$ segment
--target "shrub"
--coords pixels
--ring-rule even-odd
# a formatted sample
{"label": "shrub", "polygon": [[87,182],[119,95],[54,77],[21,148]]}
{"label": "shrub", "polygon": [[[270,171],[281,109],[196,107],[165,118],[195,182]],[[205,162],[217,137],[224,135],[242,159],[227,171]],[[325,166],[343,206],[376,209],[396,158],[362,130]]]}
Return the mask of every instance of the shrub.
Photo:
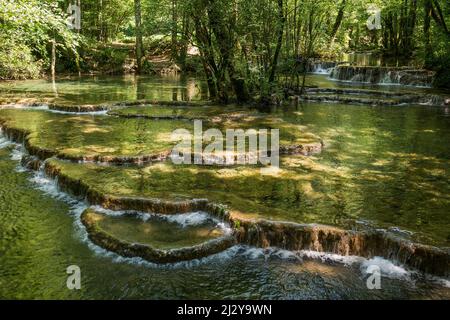
{"label": "shrub", "polygon": [[35,60],[31,52],[30,48],[23,44],[19,44],[15,43],[11,40],[0,36],[0,42],[2,45],[0,48],[0,79],[23,79],[38,78],[42,72],[42,62]]}

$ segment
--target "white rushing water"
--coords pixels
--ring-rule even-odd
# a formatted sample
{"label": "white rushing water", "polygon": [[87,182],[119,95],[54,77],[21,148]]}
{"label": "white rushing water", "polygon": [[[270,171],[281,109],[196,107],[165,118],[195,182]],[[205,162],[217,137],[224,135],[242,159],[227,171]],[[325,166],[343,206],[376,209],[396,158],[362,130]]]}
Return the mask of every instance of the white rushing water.
{"label": "white rushing water", "polygon": [[100,206],[92,206],[91,208],[95,211],[103,214],[116,217],[131,214],[145,221],[155,218],[161,219],[171,223],[175,223],[184,228],[194,226],[198,226],[203,225],[207,223],[213,223],[226,234],[231,234],[232,232],[231,227],[206,212],[201,211],[184,213],[167,215],[155,213],[151,213],[135,211],[131,210],[119,210],[115,211],[104,208]]}
{"label": "white rushing water", "polygon": [[323,66],[322,63],[314,63],[312,72],[310,73],[314,74],[325,75],[330,75],[332,72],[334,68],[335,67],[328,68]]}
{"label": "white rushing water", "polygon": [[0,149],[3,149],[7,147],[13,143],[8,139],[7,138],[3,133],[3,130],[0,126]]}

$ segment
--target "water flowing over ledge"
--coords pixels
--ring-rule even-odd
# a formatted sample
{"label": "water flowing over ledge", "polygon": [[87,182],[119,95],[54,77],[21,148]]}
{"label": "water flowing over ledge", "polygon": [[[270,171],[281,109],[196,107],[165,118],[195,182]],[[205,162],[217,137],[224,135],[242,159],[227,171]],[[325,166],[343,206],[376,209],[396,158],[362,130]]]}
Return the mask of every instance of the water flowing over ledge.
{"label": "water flowing over ledge", "polygon": [[100,215],[91,209],[87,209],[81,216],[81,221],[86,228],[90,240],[101,247],[114,252],[125,257],[139,257],[151,262],[158,263],[171,263],[199,259],[218,253],[230,248],[236,244],[236,239],[232,234],[228,235],[226,234],[218,238],[210,240],[200,244],[186,247],[170,249],[160,249],[148,244],[134,243],[122,240],[99,227],[97,220]]}
{"label": "water flowing over ledge", "polygon": [[158,199],[116,197],[103,194],[80,181],[72,178],[59,170],[56,166],[46,163],[45,170],[48,176],[56,179],[61,189],[86,199],[89,203],[99,205],[112,210],[136,210],[146,212],[166,214],[174,214],[201,210],[209,213],[234,227],[234,235],[238,243],[261,247],[277,247],[288,250],[308,250],[338,254],[343,256],[356,255],[368,258],[379,256],[392,260],[418,270],[435,275],[449,277],[450,250],[415,243],[391,234],[384,230],[352,231],[329,226],[291,223],[263,220],[246,219],[232,214],[225,207],[218,204],[212,203],[205,199],[177,201],[165,201]]}
{"label": "water flowing over ledge", "polygon": [[[137,165],[166,161],[170,160],[171,147],[164,151],[141,155],[118,155],[98,154],[86,155],[70,154],[53,149],[35,145],[31,140],[32,132],[28,130],[9,125],[7,121],[0,118],[0,127],[4,135],[10,140],[17,143],[23,144],[27,150],[28,154],[28,161],[24,162],[24,166],[31,168],[35,168],[39,166],[39,161],[43,161],[49,158],[55,157],[62,160],[66,160],[74,162],[87,162],[102,163],[116,165],[139,164]],[[318,141],[311,143],[298,143],[287,145],[280,145],[280,155],[304,155],[306,156],[319,153],[323,150],[324,144],[322,140],[318,139]],[[195,159],[195,153],[190,156]],[[201,156],[206,160],[206,154]],[[237,158],[237,154],[234,156]]]}
{"label": "water flowing over ledge", "polygon": [[146,106],[151,105],[175,107],[179,106],[188,107],[194,107],[211,106],[216,103],[209,101],[204,102],[198,101],[170,101],[148,100],[135,100],[114,102],[102,104],[86,104],[82,105],[64,104],[50,103],[46,101],[39,101],[39,100],[24,102],[11,100],[13,101],[7,101],[0,103],[0,107],[17,107],[40,108],[59,113],[78,114],[86,113],[87,114],[104,114],[108,111],[119,108],[137,106]]}
{"label": "water flowing over ledge", "polygon": [[[94,188],[82,180],[73,178],[64,172],[52,161],[39,164],[40,169],[44,171],[47,176],[55,180],[60,189],[87,201],[90,205],[99,205],[110,210],[134,210],[143,212],[165,214],[177,214],[198,211],[204,211],[221,220],[233,227],[232,237],[221,243],[213,243],[214,253],[222,246],[231,247],[232,242],[265,248],[274,247],[295,251],[304,250],[322,253],[330,253],[345,256],[359,256],[369,258],[380,256],[404,265],[430,274],[449,277],[449,259],[450,253],[448,249],[440,248],[414,243],[383,230],[366,230],[360,231],[346,230],[325,225],[303,224],[255,219],[247,219],[231,213],[226,207],[210,202],[206,199],[173,201],[157,199],[130,197],[120,197],[105,194]],[[12,130],[7,137],[17,141],[24,140],[26,133]],[[108,246],[105,242],[105,236],[97,239],[99,246]],[[122,248],[132,257],[138,253],[143,256],[142,247],[132,254]],[[44,157],[51,157],[51,153],[41,151],[37,153]],[[183,253],[178,253],[173,261],[181,257],[188,257]],[[32,169],[37,167],[36,159],[32,159]],[[22,162],[27,164],[27,159],[24,155]],[[149,259],[156,256],[148,253]],[[25,149],[30,147],[24,142]],[[112,245],[109,249],[117,246]]]}
{"label": "water flowing over ledge", "polygon": [[356,66],[340,65],[332,69],[330,76],[331,79],[342,81],[357,82],[376,84],[394,84],[424,87],[431,87],[435,73],[436,72],[421,69],[417,69],[406,67],[383,67],[361,66]]}

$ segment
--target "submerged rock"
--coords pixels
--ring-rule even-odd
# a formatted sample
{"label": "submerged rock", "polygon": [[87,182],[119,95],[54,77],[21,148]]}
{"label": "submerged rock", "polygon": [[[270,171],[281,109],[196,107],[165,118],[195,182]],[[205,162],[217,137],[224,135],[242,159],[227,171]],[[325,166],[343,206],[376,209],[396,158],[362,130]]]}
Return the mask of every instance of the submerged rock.
{"label": "submerged rock", "polygon": [[[189,200],[163,200],[156,198],[125,196],[115,189],[105,192],[100,184],[90,181],[87,175],[76,176],[75,170],[62,170],[55,159],[45,162],[45,173],[56,180],[61,189],[86,200],[91,204],[100,205],[111,210],[130,210],[166,214],[175,214],[196,211],[205,211],[227,222],[235,228],[234,237],[227,238],[225,242],[213,243],[209,246],[196,247],[193,251],[176,251],[172,253],[154,251],[144,246],[124,243],[101,232],[94,236],[93,241],[109,250],[114,251],[125,256],[137,256],[154,261],[176,261],[202,256],[207,252],[218,252],[235,241],[242,243],[262,247],[270,246],[283,248],[289,250],[309,250],[334,253],[344,255],[357,255],[370,258],[375,256],[379,256],[394,260],[407,266],[429,273],[442,276],[449,276],[449,250],[415,243],[411,241],[381,230],[366,230],[360,231],[346,230],[329,226],[280,222],[256,219],[250,219],[243,214],[239,215],[228,211],[222,206],[212,203],[205,199]],[[55,155],[53,151],[34,147],[27,142],[29,132],[23,129],[19,129],[7,126],[3,121],[2,125],[4,133],[12,140],[23,143],[31,155],[43,160]],[[86,225],[93,229],[89,234],[97,232],[92,221],[85,220]],[[30,163],[36,159],[29,158],[22,161]],[[32,167],[36,167],[38,162],[33,162]],[[123,179],[115,187],[122,185]],[[93,174],[99,172],[94,170]]]}
{"label": "submerged rock", "polygon": [[[278,222],[256,219],[246,219],[232,214],[223,207],[212,203],[205,199],[178,201],[166,201],[155,199],[123,197],[115,197],[103,194],[77,179],[73,179],[59,171],[56,166],[46,164],[46,171],[51,177],[56,178],[60,187],[78,196],[84,197],[92,204],[97,204],[112,210],[134,210],[153,213],[172,214],[202,210],[208,212],[235,227],[236,242],[259,247],[277,247],[289,250],[308,250],[331,253],[347,256],[354,255],[370,258],[378,256],[393,260],[410,267],[428,273],[441,276],[448,276],[450,272],[450,251],[413,242],[383,230],[351,231],[329,226],[312,224],[301,224],[286,222]],[[99,241],[116,250],[122,247],[122,243],[115,243],[112,247],[109,240],[105,240],[101,237]],[[134,254],[142,253],[139,248]]]}
{"label": "submerged rock", "polygon": [[122,240],[115,236],[107,232],[98,225],[99,215],[90,209],[88,209],[81,215],[81,220],[87,231],[90,240],[103,248],[116,253],[125,257],[139,257],[151,262],[160,263],[172,263],[203,258],[225,250],[236,244],[236,238],[232,235],[225,235],[193,246],[170,249],[162,249],[156,248],[148,244],[134,243]]}
{"label": "submerged rock", "polygon": [[49,104],[48,106],[50,110],[60,111],[64,112],[75,113],[87,113],[94,112],[107,111],[111,109],[111,105],[67,105],[53,104]]}

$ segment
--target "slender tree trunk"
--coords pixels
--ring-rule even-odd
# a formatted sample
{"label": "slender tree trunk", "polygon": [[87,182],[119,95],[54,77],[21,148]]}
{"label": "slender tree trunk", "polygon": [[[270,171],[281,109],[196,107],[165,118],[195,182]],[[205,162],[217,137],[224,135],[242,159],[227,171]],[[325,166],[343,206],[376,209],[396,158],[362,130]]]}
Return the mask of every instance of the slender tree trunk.
{"label": "slender tree trunk", "polygon": [[182,32],[181,41],[181,46],[178,58],[178,63],[179,63],[182,70],[186,69],[186,61],[189,42],[189,34],[190,20],[189,16],[185,13],[183,16],[182,24],[183,24],[182,28],[183,28]]}
{"label": "slender tree trunk", "polygon": [[143,47],[142,33],[141,16],[141,0],[134,0],[135,19],[136,41],[136,52],[137,70],[137,74],[141,74],[142,70]]}
{"label": "slender tree trunk", "polygon": [[56,72],[56,41],[54,38],[52,41],[52,45],[51,68],[51,74],[53,82],[55,80]]}
{"label": "slender tree trunk", "polygon": [[341,25],[343,18],[345,10],[346,4],[346,0],[342,0],[339,9],[336,19],[331,32],[330,36],[332,43],[334,43],[336,35]]}
{"label": "slender tree trunk", "polygon": [[[80,9],[80,15],[81,13],[81,0],[77,0],[76,3],[77,5]],[[81,16],[79,17],[80,21],[80,29],[76,29],[78,30],[76,32],[80,34],[81,32],[81,26],[82,18]]]}
{"label": "slender tree trunk", "polygon": [[424,31],[425,53],[425,66],[427,66],[428,62],[432,56],[433,52],[431,44],[430,33],[431,19],[431,15],[432,7],[431,0],[424,0]]}
{"label": "slender tree trunk", "polygon": [[98,24],[99,24],[98,29],[99,29],[98,38],[99,41],[103,41],[103,0],[99,0],[99,7]]}
{"label": "slender tree trunk", "polygon": [[177,0],[172,0],[172,15],[171,46],[171,56],[173,61],[178,61],[179,56],[178,51],[178,39],[177,41],[178,33],[178,17]]}
{"label": "slender tree trunk", "polygon": [[431,15],[435,21],[436,23],[443,31],[447,36],[450,36],[450,32],[446,24],[442,11],[439,4],[437,0],[432,0],[431,5]]}
{"label": "slender tree trunk", "polygon": [[278,35],[277,44],[274,55],[272,63],[272,65],[269,77],[269,83],[273,83],[275,79],[276,71],[278,63],[278,60],[281,49],[283,38],[285,19],[283,8],[283,0],[279,0],[277,1],[278,5]]}
{"label": "slender tree trunk", "polygon": [[51,52],[52,50],[51,65],[51,69],[52,83],[52,87],[55,97],[58,97],[58,94],[56,84],[56,41],[54,38],[52,41],[52,47]]}

